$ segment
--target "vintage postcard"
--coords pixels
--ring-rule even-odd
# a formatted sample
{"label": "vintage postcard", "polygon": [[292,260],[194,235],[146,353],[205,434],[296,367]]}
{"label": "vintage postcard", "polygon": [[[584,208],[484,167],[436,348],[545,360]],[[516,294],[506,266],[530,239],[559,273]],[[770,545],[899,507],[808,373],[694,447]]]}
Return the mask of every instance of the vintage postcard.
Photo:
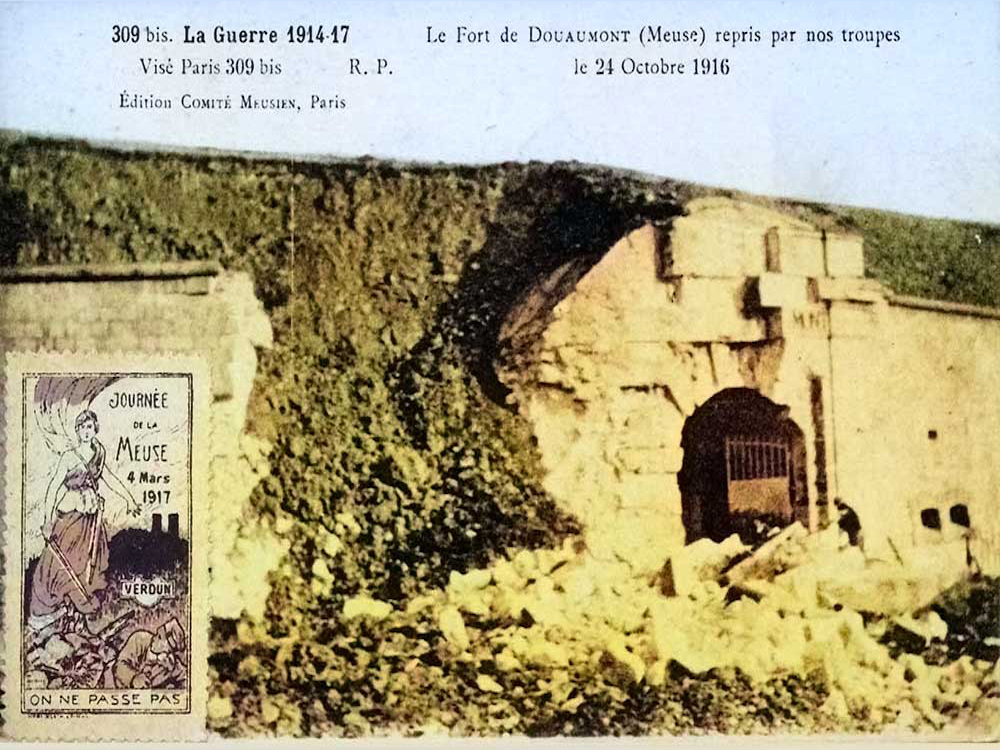
{"label": "vintage postcard", "polygon": [[553,2],[345,0],[337,3],[0,3],[0,336],[4,519],[3,735],[53,739],[379,738],[754,737],[929,741],[1000,738],[1000,112],[1000,4],[995,0]]}
{"label": "vintage postcard", "polygon": [[43,739],[181,739],[199,737],[204,718],[206,612],[205,523],[208,497],[204,458],[207,413],[203,364],[190,359],[76,352],[57,355],[10,354],[6,360],[5,569],[4,658],[5,727],[13,737]]}

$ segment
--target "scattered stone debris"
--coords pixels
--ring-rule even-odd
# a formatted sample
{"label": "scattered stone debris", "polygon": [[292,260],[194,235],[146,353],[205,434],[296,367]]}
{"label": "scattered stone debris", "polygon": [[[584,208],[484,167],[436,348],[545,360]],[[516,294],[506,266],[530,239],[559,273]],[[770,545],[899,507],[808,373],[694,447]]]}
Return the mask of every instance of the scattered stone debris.
{"label": "scattered stone debris", "polygon": [[[743,675],[754,686],[763,687],[778,679],[809,679],[819,686],[823,696],[820,708],[835,725],[863,716],[870,727],[888,726],[890,731],[919,731],[943,728],[956,713],[971,710],[985,693],[997,691],[997,661],[965,655],[950,663],[930,664],[922,654],[942,646],[951,636],[944,603],[891,615],[900,602],[912,599],[910,588],[889,607],[877,599],[860,608],[838,596],[851,578],[866,581],[885,571],[884,562],[867,560],[855,545],[842,545],[836,528],[811,535],[795,524],[751,551],[735,535],[719,544],[705,538],[676,552],[653,581],[634,577],[586,553],[576,554],[572,539],[559,551],[515,552],[488,569],[453,574],[445,592],[428,600],[446,640],[478,663],[490,663],[500,675],[528,669],[548,673],[547,689],[569,702],[575,686],[566,676],[596,663],[619,690],[668,688],[680,678],[700,679],[720,671]],[[505,685],[493,676],[480,674],[474,680],[481,691],[502,693]],[[912,585],[913,570],[886,575],[883,586]],[[487,629],[467,628],[466,623],[484,618],[495,624]],[[926,586],[915,601],[928,597]]]}
{"label": "scattered stone debris", "polygon": [[110,676],[110,669],[117,657],[124,640],[123,632],[133,617],[132,611],[104,625],[98,632],[93,632],[84,623],[72,629],[51,627],[28,637],[25,672],[27,681],[36,689],[72,689],[104,687]]}
{"label": "scattered stone debris", "polygon": [[945,622],[947,632],[931,657],[938,663],[953,661],[965,655],[981,660],[996,663],[1000,657],[1000,591],[995,583],[996,579],[985,578],[964,582],[949,589],[931,605],[931,610]]}
{"label": "scattered stone debris", "polygon": [[[246,420],[258,432],[267,472],[252,495],[253,508],[282,544],[252,539],[215,568],[213,598],[210,725],[232,736],[264,732],[337,736],[372,732],[563,735],[729,732],[873,731],[885,725],[928,726],[916,704],[924,694],[942,715],[965,710],[941,704],[933,672],[969,655],[973,671],[987,664],[975,711],[997,699],[997,581],[923,585],[911,564],[881,563],[901,575],[886,587],[878,563],[844,552],[835,561],[848,566],[841,581],[819,555],[735,582],[712,572],[689,578],[684,593],[668,597],[611,560],[572,555],[556,570],[537,552],[501,554],[507,548],[558,546],[574,527],[541,493],[539,468],[523,425],[502,405],[503,391],[484,397],[476,381],[507,301],[534,282],[550,261],[585,260],[645,221],[666,222],[703,189],[574,165],[507,164],[469,169],[406,167],[369,161],[323,165],[224,157],[129,153],[126,158],[86,146],[18,137],[0,145],[7,183],[8,249],[14,264],[213,258],[251,272],[274,327],[274,348],[262,355]],[[997,228],[866,210],[765,201],[822,226],[862,232],[871,271],[899,292],[996,306],[995,272],[978,258],[997,257]],[[878,714],[831,690],[822,668],[755,681],[734,667],[711,667],[750,612],[792,623],[789,632],[829,637],[832,622],[857,623],[849,611],[861,612],[864,634],[844,628],[853,640],[890,651],[890,672],[902,670],[912,695]],[[927,602],[948,626],[947,636],[910,655],[882,642],[892,617],[919,617]],[[385,618],[343,616],[345,601],[365,591],[395,607]],[[449,601],[449,572],[489,567],[491,582]],[[275,583],[220,604],[229,570],[259,577]],[[470,647],[459,652],[447,641],[437,618],[449,605],[457,610]],[[297,196],[295,222],[304,230],[293,258],[287,256],[289,194]],[[642,678],[610,661],[634,657],[645,665]],[[875,668],[851,669],[861,681],[886,680]],[[928,273],[928,267],[964,268],[969,278]],[[477,690],[478,675],[490,676],[505,692]],[[330,579],[309,572],[321,554]],[[763,626],[743,637],[756,644],[768,633]],[[862,612],[884,602],[890,613]],[[318,272],[317,283],[290,285]]]}
{"label": "scattered stone debris", "polygon": [[[1000,669],[997,664],[997,603],[1000,580],[978,577],[942,589],[941,571],[869,557],[834,527],[812,534],[792,525],[752,549],[733,536],[718,543],[704,539],[676,551],[657,575],[635,575],[627,563],[597,556],[572,536],[555,549],[509,549],[488,567],[451,573],[444,588],[430,588],[399,606],[364,595],[345,598],[321,640],[304,651],[295,625],[280,637],[268,636],[258,624],[241,620],[233,635],[234,644],[257,644],[233,668],[237,679],[276,679],[313,690],[318,697],[312,708],[264,694],[258,699],[215,696],[211,709],[211,727],[224,732],[237,715],[253,715],[257,731],[358,736],[372,733],[581,735],[720,732],[731,733],[873,732],[895,734],[954,732],[959,726],[971,737],[983,738],[983,723],[1000,717]],[[884,595],[859,604],[852,579]]]}
{"label": "scattered stone debris", "polygon": [[207,702],[207,712],[209,719],[218,721],[232,716],[233,712],[233,706],[230,698],[219,695],[212,695]]}
{"label": "scattered stone debris", "polygon": [[384,619],[394,610],[390,603],[381,601],[368,597],[359,596],[347,600],[344,605],[343,612],[343,616],[348,619],[359,617],[365,617],[380,620]]}
{"label": "scattered stone debris", "polygon": [[438,622],[442,632],[447,640],[458,649],[462,652],[470,647],[470,639],[462,616],[459,610],[453,606],[447,606],[441,612]]}

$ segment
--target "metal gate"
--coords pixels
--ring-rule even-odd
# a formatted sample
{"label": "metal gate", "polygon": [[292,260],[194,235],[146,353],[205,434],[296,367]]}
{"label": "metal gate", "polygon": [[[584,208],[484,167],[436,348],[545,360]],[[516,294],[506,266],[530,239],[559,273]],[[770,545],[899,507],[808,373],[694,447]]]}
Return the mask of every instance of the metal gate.
{"label": "metal gate", "polygon": [[776,516],[790,521],[792,517],[791,490],[792,471],[789,441],[781,438],[752,436],[726,436],[725,445],[729,512]]}

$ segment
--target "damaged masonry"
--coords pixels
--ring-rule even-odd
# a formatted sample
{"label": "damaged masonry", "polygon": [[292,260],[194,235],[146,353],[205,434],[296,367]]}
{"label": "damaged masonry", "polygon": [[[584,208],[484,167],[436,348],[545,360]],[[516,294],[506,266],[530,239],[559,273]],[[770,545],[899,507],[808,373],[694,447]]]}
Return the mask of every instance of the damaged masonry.
{"label": "damaged masonry", "polygon": [[[993,401],[994,369],[983,365],[1000,353],[1000,312],[901,298],[864,276],[861,237],[821,232],[776,212],[726,199],[703,199],[665,231],[648,225],[627,235],[601,258],[570,261],[539,282],[514,307],[501,331],[500,377],[534,430],[546,472],[545,489],[583,525],[583,539],[558,551],[521,552],[487,570],[452,575],[438,621],[448,640],[461,650],[488,648],[504,672],[532,664],[565,670],[596,657],[637,681],[662,685],[672,664],[693,675],[734,667],[759,684],[778,674],[820,675],[829,694],[823,708],[840,718],[863,706],[875,718],[892,711],[898,729],[947,723],[940,708],[970,706],[996,686],[995,639],[979,660],[967,655],[945,669],[894,648],[896,637],[924,645],[947,638],[949,625],[928,606],[944,591],[975,571],[997,575],[994,454],[1000,434],[1000,413],[980,409]],[[488,634],[486,644],[472,644],[461,613],[478,617],[504,615],[529,624]],[[385,616],[351,601],[344,614]],[[480,689],[501,691],[495,679],[480,675]],[[572,709],[572,684],[554,688]]]}
{"label": "damaged masonry", "polygon": [[621,559],[637,573],[650,573],[673,549],[705,536],[718,541],[763,521],[780,526],[797,521],[812,532],[838,520],[834,500],[841,498],[859,517],[869,557],[895,561],[915,555],[952,582],[965,572],[968,547],[985,571],[997,574],[1000,533],[993,510],[1000,469],[992,459],[1000,448],[1000,411],[995,409],[995,365],[1000,357],[1000,310],[957,306],[898,296],[864,275],[861,237],[820,231],[777,212],[726,199],[709,198],[694,202],[667,232],[647,225],[624,238],[599,259],[571,261],[537,284],[512,311],[502,331],[500,376],[534,429],[547,474],[546,489],[584,524],[589,552],[601,559]]}
{"label": "damaged masonry", "polygon": [[[667,230],[647,226],[630,233],[601,257],[570,261],[532,287],[513,308],[502,329],[498,372],[514,403],[533,425],[551,496],[583,525],[582,538],[557,550],[522,551],[488,569],[453,574],[445,592],[411,601],[408,614],[432,606],[447,640],[460,652],[491,654],[501,672],[542,666],[563,674],[594,659],[633,682],[659,686],[677,672],[696,675],[734,667],[759,685],[779,675],[819,676],[828,695],[822,709],[838,718],[863,709],[876,723],[893,716],[892,730],[945,726],[945,712],[975,705],[985,691],[997,692],[996,637],[984,650],[935,667],[897,646],[897,639],[922,648],[949,638],[948,623],[928,605],[973,572],[997,575],[994,453],[1000,433],[1000,413],[980,409],[993,401],[993,369],[983,365],[1000,353],[1000,312],[900,297],[864,276],[861,237],[823,232],[771,210],[714,197],[697,201]],[[347,601],[344,616],[382,619],[390,614],[386,604],[361,597]],[[478,643],[464,624],[468,618],[514,618],[520,625],[481,633]],[[551,686],[569,712],[585,700],[566,677]],[[479,674],[481,691],[504,692],[493,676]]]}
{"label": "damaged masonry", "polygon": [[[998,240],[992,227],[752,198],[574,165],[499,165],[479,168],[405,167],[372,161],[330,164],[102,151],[72,143],[0,142],[6,177],[4,273],[0,281],[0,349],[167,350],[203,355],[212,368],[210,611],[208,728],[224,735],[630,734],[712,732],[947,732],[982,738],[996,731],[998,682],[996,464],[1000,427],[996,398],[1000,329],[989,257]],[[58,641],[35,654],[46,661],[66,658]]]}

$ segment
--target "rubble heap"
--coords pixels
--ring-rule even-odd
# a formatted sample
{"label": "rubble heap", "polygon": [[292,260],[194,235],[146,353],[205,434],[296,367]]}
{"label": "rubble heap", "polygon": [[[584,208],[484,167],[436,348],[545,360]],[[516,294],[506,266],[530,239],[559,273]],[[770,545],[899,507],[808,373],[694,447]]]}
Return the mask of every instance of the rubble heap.
{"label": "rubble heap", "polygon": [[347,600],[342,616],[377,621],[433,616],[456,661],[480,666],[474,683],[482,693],[502,695],[516,675],[540,669],[547,673],[549,698],[571,713],[585,700],[571,676],[590,669],[612,675],[618,684],[657,687],[679,679],[738,671],[757,687],[784,676],[816,680],[827,697],[821,708],[839,726],[854,716],[864,716],[869,725],[902,732],[940,729],[961,712],[969,713],[983,697],[1000,697],[997,654],[964,655],[948,664],[927,663],[921,653],[949,638],[949,626],[929,605],[940,592],[941,582],[924,572],[923,585],[910,565],[867,559],[859,548],[847,545],[836,527],[811,535],[796,523],[751,552],[735,535],[719,544],[704,538],[676,552],[654,580],[632,577],[627,566],[596,559],[571,538],[558,550],[518,550],[487,568],[453,573],[446,588],[411,600],[405,611],[395,611],[386,603],[362,597]]}
{"label": "rubble heap", "polygon": [[[785,587],[761,573],[738,584],[720,581],[732,561],[693,576],[685,592],[683,559],[692,560],[694,545],[671,560],[670,578],[682,593],[664,595],[665,581],[638,580],[615,564],[560,545],[575,525],[559,515],[541,486],[542,472],[527,426],[505,406],[503,390],[491,375],[498,329],[515,297],[565,263],[591,257],[646,221],[664,225],[686,201],[719,191],[576,165],[409,166],[366,160],[320,164],[209,155],[123,153],[17,136],[0,140],[2,256],[7,265],[217,260],[228,270],[251,273],[274,330],[274,347],[261,355],[245,419],[260,444],[240,446],[249,457],[270,446],[246,517],[270,528],[288,551],[274,566],[263,617],[258,603],[238,619],[216,616],[211,627],[211,728],[235,736],[257,733],[325,735],[431,731],[541,734],[718,731],[857,729],[859,723],[823,721],[815,708],[828,697],[810,680],[790,674],[758,684],[728,668],[685,677],[681,649],[689,641],[719,661],[722,629],[735,629],[745,603],[718,601],[719,593],[759,588],[737,600],[773,610]],[[1000,234],[994,226],[917,218],[870,210],[753,199],[819,226],[864,234],[866,267],[873,278],[902,294],[996,306]],[[712,629],[676,637],[664,658],[652,650],[657,608],[701,612]],[[626,650],[642,661],[641,681],[589,631],[592,623],[615,621],[618,608],[639,626],[621,634]],[[960,628],[969,618],[944,614],[949,630],[930,666],[984,656]],[[503,649],[521,652],[522,636],[529,652],[565,653],[580,669],[531,665],[504,671]],[[71,654],[60,638],[32,657],[34,677]],[[224,582],[254,557],[254,536],[212,574]],[[545,601],[568,622],[561,631],[532,620]],[[818,585],[815,609],[833,617],[835,603],[859,612],[856,602],[821,600]],[[573,599],[562,577],[605,594]],[[503,570],[520,558],[519,578],[505,582]],[[651,686],[660,660],[667,660],[663,686]],[[894,658],[900,632],[889,628],[886,646]],[[453,568],[468,574],[457,587],[445,585]],[[878,642],[875,620],[862,614],[865,632]],[[485,618],[469,611],[479,599],[490,603]],[[427,588],[440,590],[409,614]],[[728,612],[716,623],[703,607]]]}

